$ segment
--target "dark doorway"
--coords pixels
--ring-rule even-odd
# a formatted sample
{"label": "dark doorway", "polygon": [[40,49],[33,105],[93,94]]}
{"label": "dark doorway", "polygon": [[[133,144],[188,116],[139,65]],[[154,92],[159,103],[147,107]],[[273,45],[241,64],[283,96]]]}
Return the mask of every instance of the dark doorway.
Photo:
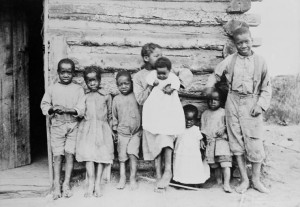
{"label": "dark doorway", "polygon": [[25,7],[28,20],[29,38],[28,52],[29,54],[29,83],[30,105],[30,134],[31,154],[33,162],[41,156],[47,156],[47,142],[46,131],[45,116],[43,116],[40,108],[40,104],[42,97],[44,93],[44,83],[43,60],[43,35],[42,31],[43,27],[43,1],[39,0],[29,0]]}

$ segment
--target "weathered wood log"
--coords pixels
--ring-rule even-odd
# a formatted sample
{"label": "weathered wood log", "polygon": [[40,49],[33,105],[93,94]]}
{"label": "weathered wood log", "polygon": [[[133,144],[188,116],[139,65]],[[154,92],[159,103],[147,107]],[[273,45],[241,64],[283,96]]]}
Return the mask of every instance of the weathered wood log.
{"label": "weathered wood log", "polygon": [[251,6],[251,0],[231,0],[230,3],[230,4],[226,11],[229,13],[244,13],[250,10]]}
{"label": "weathered wood log", "polygon": [[81,20],[103,22],[113,23],[136,24],[173,25],[187,25],[191,26],[214,25],[219,25],[230,20],[238,17],[252,26],[258,26],[261,20],[255,15],[249,14],[238,15],[238,16],[226,13],[226,8],[228,7],[228,3],[218,2],[200,2],[196,3],[192,2],[179,3],[175,2],[166,2],[162,4],[161,2],[152,2],[134,1],[130,4],[126,1],[93,1],[89,0],[85,2],[71,1],[66,0],[62,1],[50,1],[49,10],[49,19],[63,19],[76,21]]}

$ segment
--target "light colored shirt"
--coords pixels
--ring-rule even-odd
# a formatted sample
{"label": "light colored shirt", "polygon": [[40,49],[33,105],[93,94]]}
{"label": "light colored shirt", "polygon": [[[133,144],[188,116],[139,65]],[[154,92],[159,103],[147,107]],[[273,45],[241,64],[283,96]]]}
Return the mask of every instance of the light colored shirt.
{"label": "light colored shirt", "polygon": [[[77,84],[71,83],[67,85],[59,83],[54,83],[56,84],[51,85],[46,91],[42,99],[41,104],[41,108],[44,115],[49,115],[48,113],[50,108],[54,106],[62,106],[68,108],[72,108],[74,109],[76,105],[79,101],[84,95],[84,91],[82,87],[81,86]],[[55,122],[73,122],[77,121],[76,116],[75,116],[68,114],[62,114],[60,115],[55,113],[52,117],[52,124]]]}
{"label": "light colored shirt", "polygon": [[[267,110],[270,104],[271,97],[272,91],[270,78],[266,62],[263,58],[255,53],[248,57],[243,57],[235,53],[225,58],[222,62],[218,64],[213,75],[210,76],[206,85],[206,87],[214,87],[215,83],[220,81],[222,75],[225,75],[229,88],[231,85],[231,90],[235,91],[241,94],[253,94],[258,95],[258,100],[257,104],[262,107],[263,110]],[[230,69],[233,58],[237,55],[236,61],[233,70],[233,75],[231,80],[230,73]]]}
{"label": "light colored shirt", "polygon": [[113,130],[117,130],[118,133],[124,135],[133,135],[137,133],[140,130],[141,126],[141,114],[139,108],[139,106],[136,100],[133,92],[127,95],[120,94],[116,96],[113,100],[112,108],[113,122]]}

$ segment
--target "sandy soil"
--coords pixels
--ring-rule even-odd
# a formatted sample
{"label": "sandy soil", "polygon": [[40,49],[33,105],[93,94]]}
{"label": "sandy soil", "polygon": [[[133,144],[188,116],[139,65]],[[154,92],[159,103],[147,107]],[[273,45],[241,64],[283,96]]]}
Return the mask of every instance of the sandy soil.
{"label": "sandy soil", "polygon": [[[75,183],[74,189],[74,197],[67,199],[63,198],[56,201],[51,200],[51,196],[31,198],[22,198],[6,199],[0,200],[0,206],[12,206],[33,207],[38,206],[51,207],[70,206],[74,207],[81,206],[108,206],[112,207],[125,206],[137,207],[144,206],[168,207],[183,206],[189,207],[190,206],[228,206],[233,207],[237,206],[250,207],[300,207],[300,126],[281,126],[269,125],[265,127],[266,131],[266,142],[268,158],[264,164],[263,173],[263,182],[271,189],[271,193],[267,195],[259,193],[253,189],[249,189],[246,193],[242,195],[237,193],[228,194],[224,193],[221,187],[215,184],[209,188],[201,189],[198,191],[184,190],[180,190],[169,187],[165,193],[157,193],[153,192],[153,183],[139,179],[139,189],[135,191],[130,191],[127,185],[124,190],[118,190],[115,188],[117,180],[114,172],[111,183],[103,185],[104,196],[100,198],[84,198],[83,195],[84,182]],[[139,175],[152,175],[147,172],[139,172]],[[231,184],[233,187],[237,185],[237,180],[233,180]]]}

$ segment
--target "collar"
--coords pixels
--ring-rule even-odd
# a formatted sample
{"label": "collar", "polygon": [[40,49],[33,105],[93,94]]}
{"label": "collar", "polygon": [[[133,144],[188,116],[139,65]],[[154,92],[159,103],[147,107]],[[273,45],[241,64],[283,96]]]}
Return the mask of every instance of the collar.
{"label": "collar", "polygon": [[[100,88],[95,92],[99,93],[99,94],[104,96],[109,94],[107,91],[101,88]],[[90,93],[94,92],[92,91],[88,89],[87,88],[86,94]]]}
{"label": "collar", "polygon": [[255,54],[253,50],[251,50],[251,53],[253,53],[249,56],[243,56],[241,55],[237,52],[238,57],[241,59],[246,59],[253,58],[253,57]]}

